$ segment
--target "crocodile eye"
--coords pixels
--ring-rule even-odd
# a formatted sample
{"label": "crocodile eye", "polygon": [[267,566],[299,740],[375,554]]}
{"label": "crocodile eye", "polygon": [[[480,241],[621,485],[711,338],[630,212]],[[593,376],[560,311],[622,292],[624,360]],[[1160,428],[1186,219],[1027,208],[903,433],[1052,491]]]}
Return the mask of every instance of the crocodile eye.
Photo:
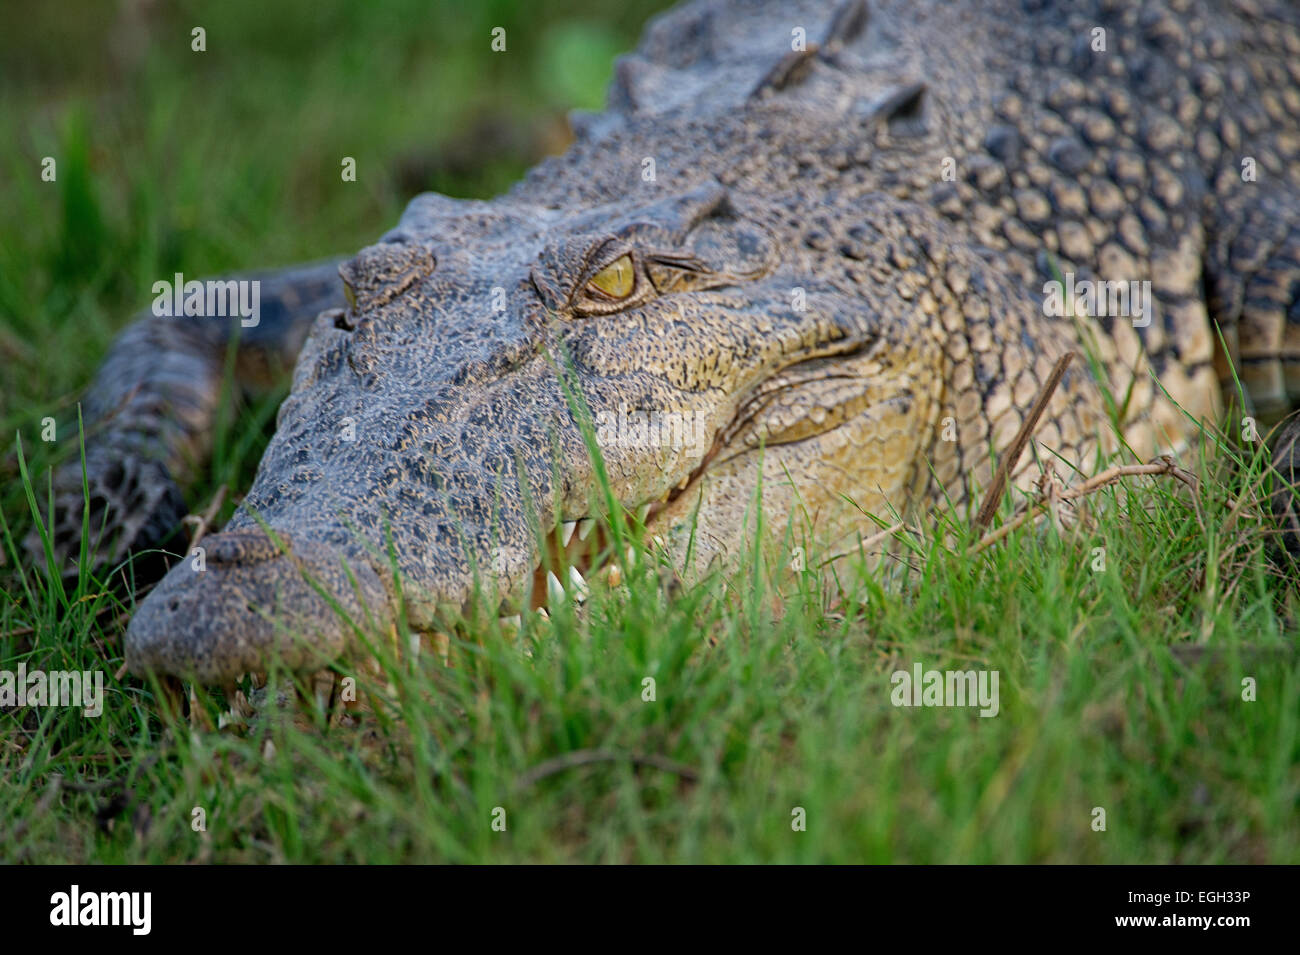
{"label": "crocodile eye", "polygon": [[616,301],[625,299],[633,293],[635,278],[631,255],[625,254],[594,275],[587,283],[587,290]]}

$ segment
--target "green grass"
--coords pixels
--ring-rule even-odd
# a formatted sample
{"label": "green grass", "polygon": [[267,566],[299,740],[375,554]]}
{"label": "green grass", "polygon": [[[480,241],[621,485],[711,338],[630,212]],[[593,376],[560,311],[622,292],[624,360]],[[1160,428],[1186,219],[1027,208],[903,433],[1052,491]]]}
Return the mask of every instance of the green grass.
{"label": "green grass", "polygon": [[[628,46],[648,5],[595,18],[572,4],[489,4],[468,12],[394,0],[365,15],[341,4],[232,4],[160,13],[138,58],[121,62],[75,40],[114,33],[103,4],[62,4],[82,17],[36,13],[1,43],[0,349],[6,452],[0,463],[0,667],[103,670],[108,698],[100,719],[61,709],[0,710],[0,861],[279,861],[1300,862],[1300,681],[1294,584],[1276,573],[1263,550],[1257,498],[1261,461],[1249,446],[1206,457],[1195,496],[1170,479],[1131,481],[1089,499],[1095,525],[1062,532],[1035,523],[971,558],[975,536],[962,513],[903,536],[897,555],[851,569],[832,598],[818,573],[790,571],[788,546],[755,556],[731,579],[712,578],[671,598],[644,555],[621,596],[596,590],[584,614],[530,620],[517,637],[479,626],[453,640],[449,659],[379,652],[380,674],[353,660],[338,669],[381,702],[352,728],[280,713],[272,698],[249,729],[199,733],[165,715],[148,683],[116,678],[127,602],[85,575],[66,589],[29,564],[16,544],[43,510],[50,462],[79,454],[74,397],[154,279],[178,270],[194,275],[353,251],[390,226],[410,187],[489,195],[526,166],[530,146],[487,165],[473,182],[440,161],[482,112],[544,129],[566,104],[597,105],[609,58],[566,80],[555,69],[575,49]],[[996,669],[1000,676],[1000,714],[892,706],[890,674],[919,662],[929,669]],[[276,405],[275,401],[227,417],[216,460],[190,499],[201,510],[218,484],[246,487]],[[518,61],[495,65],[476,38],[504,23]],[[191,23],[207,25],[210,54],[197,66],[187,40]],[[362,182],[338,182],[338,155],[358,155]],[[39,182],[40,156],[59,156],[59,181]],[[58,442],[39,440],[45,415],[60,419]],[[1094,806],[1106,809],[1106,832],[1092,830]],[[1242,700],[1244,677],[1257,681],[1257,700]],[[794,808],[806,810],[806,831],[791,830]],[[506,831],[492,829],[495,808],[505,809]]]}
{"label": "green grass", "polygon": [[[845,594],[828,601],[821,576],[760,559],[729,579],[712,579],[669,600],[644,550],[621,594],[596,589],[584,613],[530,619],[519,636],[482,626],[452,641],[448,667],[436,653],[394,654],[378,634],[380,674],[351,659],[337,669],[382,702],[352,726],[326,727],[268,699],[250,726],[198,733],[162,713],[150,686],[107,678],[109,701],[98,720],[56,708],[0,716],[0,818],[6,819],[5,858],[47,861],[531,861],[1294,862],[1300,857],[1297,694],[1300,678],[1287,593],[1265,573],[1257,530],[1227,527],[1230,502],[1256,472],[1248,458],[1231,478],[1211,468],[1196,508],[1174,482],[1140,484],[1093,499],[1098,528],[1062,533],[1028,525],[972,560],[967,551],[976,538],[956,519],[934,534],[905,536],[901,555],[840,578]],[[120,661],[114,601],[85,579],[63,598],[31,573],[32,594],[12,601],[11,621],[35,621],[36,640],[4,638],[5,665],[114,671]],[[972,710],[893,707],[889,674],[919,662],[929,669],[996,669],[1000,676],[1000,713],[983,719]],[[1091,829],[1094,806],[1106,809],[1106,832]],[[806,810],[806,832],[790,828],[795,807]],[[1257,700],[1242,700],[1245,677],[1257,681]],[[206,832],[190,828],[196,806],[205,812]],[[497,806],[505,810],[506,831],[491,828]],[[1206,554],[1228,555],[1210,575]],[[1097,570],[1095,547],[1105,547],[1105,570]],[[553,763],[575,752],[591,762]]]}

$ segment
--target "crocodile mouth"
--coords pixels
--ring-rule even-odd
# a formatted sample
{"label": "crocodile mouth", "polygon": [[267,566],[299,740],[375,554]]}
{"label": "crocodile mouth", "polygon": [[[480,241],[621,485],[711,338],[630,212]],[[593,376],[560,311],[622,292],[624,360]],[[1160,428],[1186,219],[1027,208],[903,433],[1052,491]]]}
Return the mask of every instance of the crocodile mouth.
{"label": "crocodile mouth", "polygon": [[[622,557],[616,553],[617,541],[609,524],[590,516],[559,522],[547,538],[544,558],[533,571],[529,609],[547,616],[557,601],[570,600],[581,606],[591,595],[591,580],[608,589],[617,589],[623,585],[625,570],[638,560],[638,550],[633,542],[640,527],[645,529],[644,541],[650,545],[652,553],[666,549],[655,520],[681,496],[689,492],[724,447],[720,434],[711,449],[687,477],[658,498],[625,512],[621,518],[623,547]],[[502,624],[517,626],[521,621],[520,614],[501,614]]]}
{"label": "crocodile mouth", "polygon": [[[792,363],[739,398],[725,423],[715,428],[708,448],[673,485],[670,471],[660,476],[667,489],[646,499],[560,512],[523,566],[506,577],[485,581],[486,591],[467,583],[466,593],[435,604],[414,587],[393,595],[382,568],[365,559],[349,562],[364,571],[357,582],[340,573],[341,548],[300,530],[273,542],[258,528],[227,529],[208,539],[208,568],[204,574],[184,573],[177,567],[136,613],[126,637],[127,658],[132,671],[169,674],[205,685],[226,687],[237,674],[266,673],[269,662],[296,673],[320,675],[357,651],[350,632],[372,621],[386,634],[401,616],[395,607],[405,599],[412,644],[435,650],[446,659],[451,633],[466,634],[466,627],[495,620],[502,634],[513,637],[522,631],[526,615],[553,616],[563,603],[567,612],[580,614],[595,596],[611,596],[628,585],[630,576],[647,576],[669,585],[683,572],[681,525],[696,495],[708,496],[707,474],[767,445],[796,443],[826,430],[791,429],[781,412],[833,377],[819,354],[810,361]],[[318,591],[347,598],[334,608]],[[523,524],[516,527],[515,552],[523,550]]]}
{"label": "crocodile mouth", "polygon": [[[827,356],[819,355],[786,368],[783,375],[757,387],[740,404],[732,420],[717,432],[709,449],[686,477],[655,499],[623,511],[622,523],[624,552],[620,561],[609,525],[589,515],[557,522],[547,537],[543,557],[533,569],[529,610],[547,615],[555,602],[568,599],[582,605],[590,597],[592,579],[608,588],[618,588],[624,581],[624,570],[638,560],[638,550],[631,542],[643,528],[642,540],[650,546],[651,555],[669,558],[663,537],[671,528],[666,524],[680,497],[690,494],[710,468],[731,458],[758,450],[765,444],[792,444],[815,437],[829,428],[813,428],[798,435],[773,433],[762,425],[763,413],[775,397],[801,393],[811,383],[823,384],[832,377],[819,373]],[[503,603],[500,619],[506,626],[519,626],[521,614],[505,612],[511,603]],[[865,350],[854,348],[854,354]]]}
{"label": "crocodile mouth", "polygon": [[[543,556],[533,569],[528,610],[547,614],[555,602],[568,599],[580,604],[588,600],[593,580],[610,589],[623,584],[625,570],[638,559],[638,550],[631,542],[643,528],[642,540],[650,546],[651,556],[661,556],[672,562],[662,537],[670,532],[678,500],[696,490],[703,476],[716,466],[762,448],[816,439],[864,407],[866,402],[855,377],[838,371],[833,362],[871,357],[870,347],[854,342],[846,348],[838,344],[804,355],[755,387],[739,401],[731,419],[715,433],[709,449],[685,477],[655,499],[624,509],[622,518],[624,554],[618,556],[609,523],[589,515],[558,521],[547,536]],[[821,418],[804,417],[792,425],[774,423],[767,414],[775,403],[790,406],[793,398],[805,399],[802,403],[823,410]],[[519,612],[507,612],[512,603],[505,602],[500,615],[503,624],[516,627],[522,618]],[[834,391],[844,381],[853,385],[846,393]]]}
{"label": "crocodile mouth", "polygon": [[[668,493],[618,517],[622,534],[614,535],[611,521],[588,517],[558,522],[547,538],[544,559],[534,568],[527,611],[546,620],[564,602],[579,610],[592,596],[593,586],[614,592],[623,586],[626,574],[642,556],[634,542],[640,528],[645,528],[645,540],[653,550],[663,550],[663,540],[654,533],[654,518],[691,487],[720,449],[720,441],[695,470]],[[170,706],[178,712],[187,709],[191,723],[201,728],[211,729],[245,725],[261,711],[268,693],[281,693],[280,705],[288,701],[287,691],[295,693],[300,704],[312,703],[331,721],[354,721],[356,705],[342,701],[337,661],[324,656],[289,667],[300,685],[270,685],[268,668],[252,666],[236,677],[197,678],[197,683],[221,687],[227,703],[216,724],[212,724],[191,683],[187,698],[181,677],[163,674],[162,686]],[[498,623],[503,633],[514,635],[523,626],[523,610],[510,611],[512,603],[508,598],[498,610]],[[441,630],[412,636],[412,648],[428,639],[432,649],[448,661],[450,640]],[[343,656],[341,646],[326,656]],[[623,540],[622,558],[617,553],[617,541]]]}

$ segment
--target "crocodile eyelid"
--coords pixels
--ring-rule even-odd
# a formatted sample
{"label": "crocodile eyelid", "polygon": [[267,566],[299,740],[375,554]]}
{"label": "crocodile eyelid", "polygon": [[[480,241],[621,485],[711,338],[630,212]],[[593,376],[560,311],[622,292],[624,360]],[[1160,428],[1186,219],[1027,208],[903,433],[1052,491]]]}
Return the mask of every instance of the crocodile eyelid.
{"label": "crocodile eyelid", "polygon": [[624,256],[631,256],[635,267],[639,257],[629,242],[619,238],[611,238],[593,247],[587,257],[578,288],[579,292],[594,276],[615,263]]}
{"label": "crocodile eyelid", "polygon": [[682,271],[700,273],[709,271],[708,267],[696,254],[688,253],[656,253],[645,256],[647,262]]}

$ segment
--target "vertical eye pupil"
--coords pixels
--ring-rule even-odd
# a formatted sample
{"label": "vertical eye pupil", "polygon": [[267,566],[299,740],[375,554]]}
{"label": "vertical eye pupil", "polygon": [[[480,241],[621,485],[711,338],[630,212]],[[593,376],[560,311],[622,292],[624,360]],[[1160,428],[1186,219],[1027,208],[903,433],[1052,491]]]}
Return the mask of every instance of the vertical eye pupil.
{"label": "vertical eye pupil", "polygon": [[623,255],[593,276],[588,283],[588,287],[610,298],[621,299],[628,297],[634,289],[634,272],[630,255]]}

